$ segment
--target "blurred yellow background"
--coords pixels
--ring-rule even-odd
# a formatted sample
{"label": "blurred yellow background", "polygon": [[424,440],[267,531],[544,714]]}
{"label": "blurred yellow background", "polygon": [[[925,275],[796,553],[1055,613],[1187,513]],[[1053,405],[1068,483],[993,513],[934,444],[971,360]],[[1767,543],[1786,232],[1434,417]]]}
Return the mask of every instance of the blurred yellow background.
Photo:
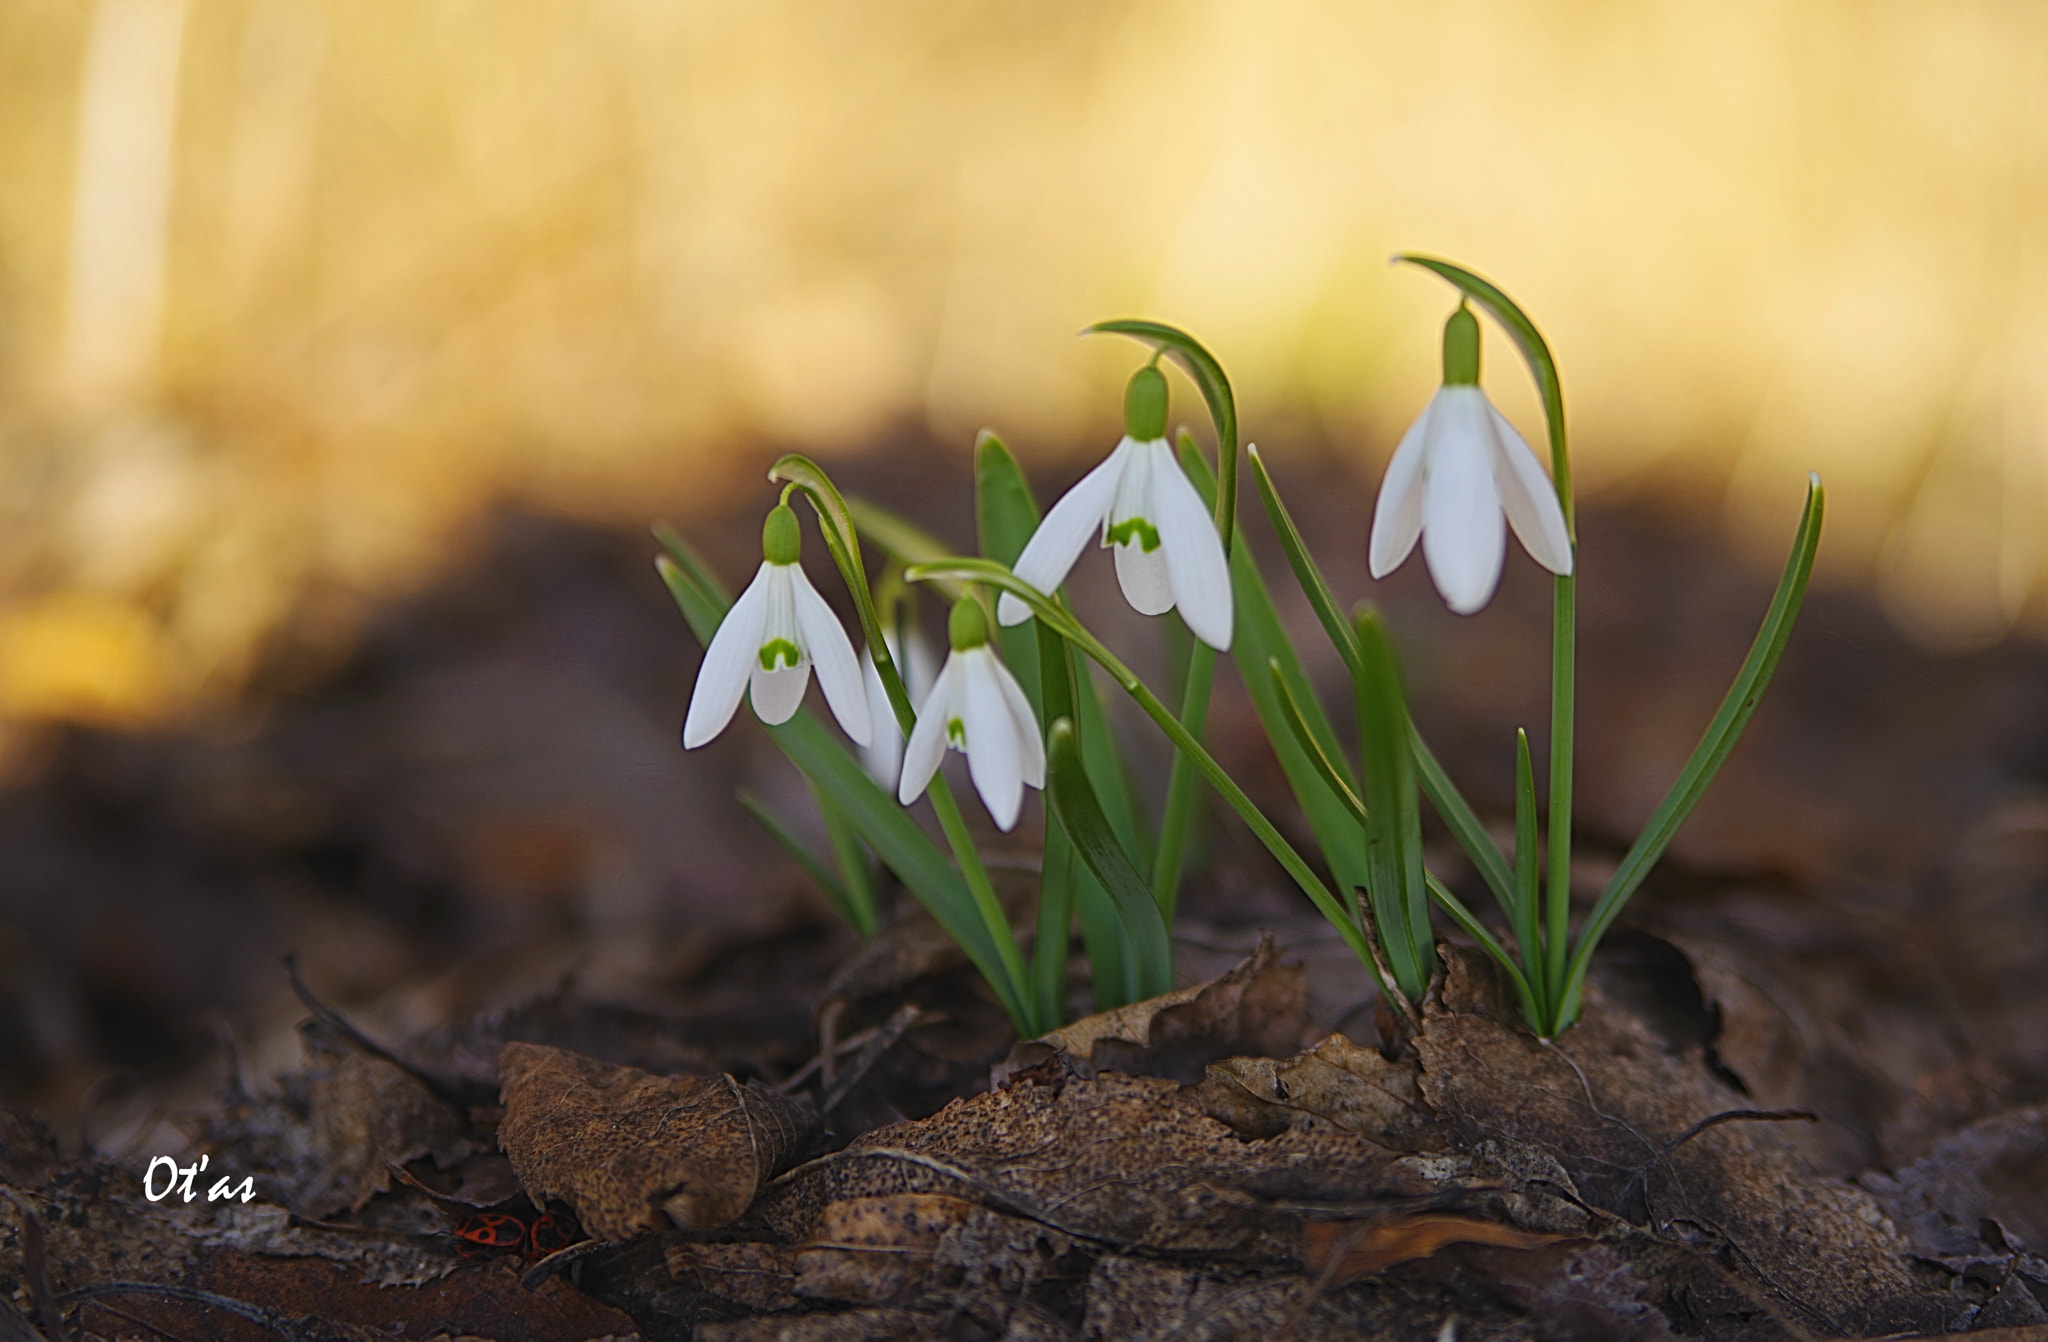
{"label": "blurred yellow background", "polygon": [[[1362,502],[1393,439],[1430,393],[1444,289],[1385,260],[1397,248],[1448,254],[1499,280],[1537,315],[1562,359],[1584,498],[1657,498],[1716,515],[1766,565],[1783,553],[1808,467],[1824,472],[1833,501],[1824,573],[1876,586],[1902,628],[1935,647],[1981,647],[2039,611],[2048,422],[2047,11],[2031,5],[1890,0],[1175,4],[582,0],[11,0],[0,29],[0,718],[156,722],[232,689],[288,610],[344,639],[355,611],[427,574],[484,506],[508,500],[611,522],[695,512],[738,496],[769,444],[834,455],[927,438],[961,454],[987,424],[1039,463],[1103,450],[1134,351],[1073,334],[1103,316],[1154,316],[1195,330],[1233,370],[1250,436],[1276,456],[1329,444],[1354,465]],[[1524,375],[1493,339],[1487,383],[1526,432],[1538,428]]]}

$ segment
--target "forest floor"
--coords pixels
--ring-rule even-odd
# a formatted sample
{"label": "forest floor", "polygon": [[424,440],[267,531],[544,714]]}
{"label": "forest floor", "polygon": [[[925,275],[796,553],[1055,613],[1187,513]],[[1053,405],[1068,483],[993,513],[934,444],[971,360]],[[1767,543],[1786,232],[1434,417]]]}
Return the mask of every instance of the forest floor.
{"label": "forest floor", "polygon": [[[52,729],[13,743],[0,816],[0,1338],[798,1339],[1843,1338],[1961,1333],[2048,1339],[2048,651],[2025,641],[1943,658],[1904,645],[1860,592],[1817,590],[1749,736],[1598,958],[1583,1022],[1552,1044],[1529,1035],[1486,960],[1450,939],[1418,1025],[1397,1029],[1361,968],[1238,824],[1216,811],[1176,929],[1180,993],[1020,1045],[983,987],[905,897],[862,947],[731,798],[742,785],[794,813],[804,789],[744,714],[717,744],[686,758],[675,742],[697,653],[651,569],[651,540],[507,512],[479,531],[470,560],[339,641],[316,619],[283,632],[258,684],[198,726],[152,735]],[[1691,748],[1746,649],[1773,580],[1664,516],[1621,508],[1583,519],[1577,883],[1595,892]],[[1422,727],[1484,817],[1511,817],[1512,728],[1546,721],[1547,587],[1517,559],[1493,609],[1467,621],[1444,614],[1416,564],[1373,590],[1402,640]],[[1341,594],[1366,592],[1358,498],[1297,488],[1305,528]],[[1285,790],[1241,693],[1222,685],[1209,732],[1218,757],[1276,814]],[[969,517],[965,479],[875,461],[849,487],[928,516]],[[740,516],[690,528],[729,578],[747,571],[756,520]],[[991,849],[1026,918],[1031,825]],[[1120,648],[1152,638],[1140,619],[1084,593],[1082,610]],[[1468,896],[1477,882],[1436,835],[1431,866]],[[1164,752],[1131,721],[1141,775],[1163,774]],[[1304,650],[1319,636],[1305,609],[1287,602]],[[1077,953],[1072,1009],[1094,1009]],[[1334,692],[1335,658],[1307,657]]]}

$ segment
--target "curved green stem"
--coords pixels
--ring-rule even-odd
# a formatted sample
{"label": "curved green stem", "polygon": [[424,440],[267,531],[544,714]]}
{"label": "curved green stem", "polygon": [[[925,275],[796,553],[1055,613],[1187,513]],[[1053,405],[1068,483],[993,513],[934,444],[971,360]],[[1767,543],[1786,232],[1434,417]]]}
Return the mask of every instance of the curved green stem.
{"label": "curved green stem", "polygon": [[1546,830],[1548,842],[1547,918],[1540,979],[1547,990],[1543,995],[1553,1006],[1559,1001],[1569,950],[1570,878],[1571,870],[1575,716],[1576,512],[1562,391],[1555,359],[1538,328],[1517,303],[1493,283],[1454,263],[1423,255],[1403,253],[1393,258],[1397,263],[1412,264],[1437,274],[1486,311],[1510,334],[1527,364],[1541,396],[1552,463],[1552,476],[1574,557],[1573,572],[1554,579],[1549,812]]}

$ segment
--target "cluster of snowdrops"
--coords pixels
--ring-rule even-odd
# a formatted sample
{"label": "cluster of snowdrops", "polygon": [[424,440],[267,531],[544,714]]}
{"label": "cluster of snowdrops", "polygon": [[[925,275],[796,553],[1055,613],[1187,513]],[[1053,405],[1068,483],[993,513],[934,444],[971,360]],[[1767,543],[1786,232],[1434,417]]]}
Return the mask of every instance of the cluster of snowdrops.
{"label": "cluster of snowdrops", "polygon": [[[1171,930],[1191,824],[1207,788],[1236,813],[1358,955],[1397,1014],[1411,1017],[1431,978],[1437,909],[1504,967],[1532,1031],[1550,1039],[1576,1020],[1591,953],[1705,790],[1753,712],[1790,635],[1818,546],[1824,497],[1815,476],[1780,584],[1740,672],[1682,772],[1574,930],[1570,887],[1575,676],[1575,520],[1561,387],[1548,345],[1522,310],[1493,284],[1446,260],[1400,256],[1455,286],[1461,300],[1443,328],[1443,384],[1394,451],[1378,496],[1368,545],[1371,575],[1385,577],[1420,545],[1433,582],[1452,611],[1475,615],[1491,601],[1512,535],[1554,578],[1552,690],[1542,819],[1527,732],[1517,732],[1514,845],[1502,849],[1412,726],[1392,637],[1369,604],[1347,613],[1324,580],[1254,446],[1245,450],[1262,504],[1297,579],[1344,664],[1356,698],[1357,758],[1343,748],[1285,633],[1237,522],[1238,429],[1234,396],[1220,364],[1190,335],[1157,322],[1111,321],[1089,330],[1135,337],[1153,350],[1126,387],[1123,440],[1043,515],[1009,451],[986,432],[975,449],[979,557],[955,556],[911,522],[842,495],[815,462],[790,454],[769,472],[785,488],[763,525],[763,564],[736,600],[682,538],[662,527],[661,574],[706,651],[687,713],[682,744],[694,749],[727,728],[743,696],[814,790],[830,852],[820,852],[759,798],[741,797],[863,936],[877,929],[877,869],[892,871],[966,951],[1025,1038],[1064,1023],[1070,931],[1078,924],[1100,1009],[1172,989]],[[1232,654],[1321,859],[1299,853],[1201,744],[1216,657]],[[1169,705],[1076,618],[1060,590],[1092,539],[1112,550],[1121,592],[1141,614],[1176,612],[1191,638],[1179,638]],[[963,753],[973,787],[1002,831],[1018,824],[1027,788],[1047,801],[1035,929],[1027,959],[940,767],[947,750]],[[1550,472],[1481,390],[1478,307],[1518,347],[1542,397]],[[1102,702],[1104,691],[1126,694],[1175,747],[1157,821],[1144,823]],[[1425,796],[1500,909],[1483,919],[1425,868],[1420,833]],[[861,652],[805,572],[796,500],[807,501],[860,620]],[[1180,366],[1201,393],[1216,433],[1215,467],[1185,430],[1169,441],[1165,359]],[[938,668],[910,618],[910,593],[921,587],[950,598],[949,653]],[[857,754],[800,705],[814,671],[827,706]],[[944,847],[906,809],[929,796]],[[883,555],[871,580],[862,542]]]}

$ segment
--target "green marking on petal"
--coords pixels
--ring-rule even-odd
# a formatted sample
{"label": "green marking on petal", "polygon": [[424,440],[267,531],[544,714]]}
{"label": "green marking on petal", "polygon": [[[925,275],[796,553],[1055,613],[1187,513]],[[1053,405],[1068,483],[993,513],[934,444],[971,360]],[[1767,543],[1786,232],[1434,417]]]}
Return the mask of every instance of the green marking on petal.
{"label": "green marking on petal", "polygon": [[948,719],[946,726],[947,739],[951,745],[964,751],[966,746],[964,721],[959,716]]}
{"label": "green marking on petal", "polygon": [[1113,525],[1108,530],[1109,539],[1115,544],[1129,545],[1135,537],[1143,552],[1150,553],[1157,550],[1161,543],[1157,530],[1143,517],[1132,517]]}
{"label": "green marking on petal", "polygon": [[791,669],[798,666],[801,660],[800,650],[789,640],[777,638],[760,647],[759,659],[762,669],[768,671],[776,671],[778,659]]}

